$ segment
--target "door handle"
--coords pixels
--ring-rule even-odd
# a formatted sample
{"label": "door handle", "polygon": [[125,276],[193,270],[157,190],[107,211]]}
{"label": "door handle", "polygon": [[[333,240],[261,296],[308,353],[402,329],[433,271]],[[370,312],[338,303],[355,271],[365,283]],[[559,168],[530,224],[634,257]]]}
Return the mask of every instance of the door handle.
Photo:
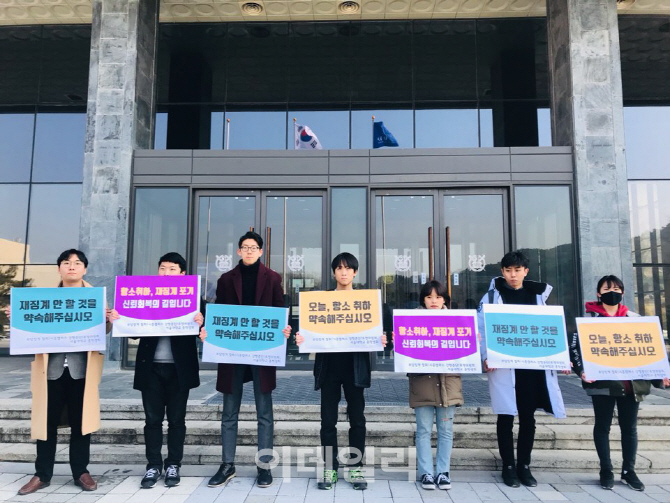
{"label": "door handle", "polygon": [[266,263],[266,267],[270,268],[271,266],[271,227],[266,227]]}
{"label": "door handle", "polygon": [[445,230],[445,235],[446,237],[445,241],[446,263],[446,279],[447,289],[449,297],[449,308],[451,308],[452,287],[451,280],[451,275],[450,252],[450,228],[448,225]]}
{"label": "door handle", "polygon": [[429,265],[429,279],[431,282],[434,278],[434,259],[433,236],[433,228],[432,226],[428,228],[428,259]]}

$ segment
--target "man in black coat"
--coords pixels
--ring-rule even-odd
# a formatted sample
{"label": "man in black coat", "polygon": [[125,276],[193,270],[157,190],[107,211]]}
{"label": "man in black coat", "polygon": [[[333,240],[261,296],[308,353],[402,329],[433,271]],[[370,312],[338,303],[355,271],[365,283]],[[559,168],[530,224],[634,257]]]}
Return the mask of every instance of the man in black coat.
{"label": "man in black coat", "polygon": [[[165,486],[170,487],[178,485],[180,481],[179,471],[183,455],[186,430],[185,421],[187,403],[190,389],[199,387],[199,364],[196,340],[197,334],[182,336],[156,336],[140,338],[136,359],[133,389],[141,390],[145,419],[144,433],[147,461],[146,472],[141,482],[141,488],[153,488],[165,469]],[[158,275],[184,275],[186,271],[186,260],[179,254],[171,251],[159,259]],[[167,456],[163,461],[162,452],[163,431],[162,426],[166,415],[168,421]],[[202,313],[198,313],[193,320],[202,326],[204,320]],[[118,318],[118,314],[113,310],[112,319]]]}
{"label": "man in black coat", "polygon": [[[272,398],[272,392],[276,387],[276,367],[272,366],[230,364],[219,364],[218,368],[216,389],[223,394],[223,405],[221,426],[222,444],[222,463],[216,473],[209,481],[208,487],[220,487],[227,483],[236,473],[235,462],[238,431],[239,414],[244,382],[253,382],[258,426],[258,440],[257,485],[264,488],[272,485],[273,481],[270,466],[272,460],[274,425]],[[263,253],[263,238],[255,232],[249,231],[238,240],[238,253],[241,259],[237,266],[220,277],[217,285],[216,304],[276,307],[284,307],[284,295],[281,276],[261,263],[260,259]],[[290,326],[284,328],[285,337],[290,336]]]}

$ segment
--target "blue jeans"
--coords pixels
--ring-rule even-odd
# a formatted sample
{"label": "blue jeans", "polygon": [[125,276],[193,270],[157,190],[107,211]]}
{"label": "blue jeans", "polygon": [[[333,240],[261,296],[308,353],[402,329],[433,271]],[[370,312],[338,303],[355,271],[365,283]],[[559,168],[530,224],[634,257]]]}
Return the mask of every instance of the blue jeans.
{"label": "blue jeans", "polygon": [[[428,474],[434,475],[450,471],[450,460],[453,443],[453,422],[456,406],[445,407],[422,406],[415,408],[416,422],[416,443],[417,459],[419,475]],[[431,437],[434,418],[436,418],[437,428],[437,450],[435,467],[433,463]]]}

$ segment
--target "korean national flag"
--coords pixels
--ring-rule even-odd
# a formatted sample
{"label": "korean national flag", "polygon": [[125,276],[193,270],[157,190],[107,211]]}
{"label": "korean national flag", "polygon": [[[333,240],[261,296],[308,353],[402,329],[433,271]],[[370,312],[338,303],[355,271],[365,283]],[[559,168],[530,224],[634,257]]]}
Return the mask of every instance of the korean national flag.
{"label": "korean national flag", "polygon": [[316,149],[321,150],[322,146],[318,138],[307,125],[301,125],[297,123],[294,123],[294,128],[295,144],[294,149],[307,149],[312,150]]}

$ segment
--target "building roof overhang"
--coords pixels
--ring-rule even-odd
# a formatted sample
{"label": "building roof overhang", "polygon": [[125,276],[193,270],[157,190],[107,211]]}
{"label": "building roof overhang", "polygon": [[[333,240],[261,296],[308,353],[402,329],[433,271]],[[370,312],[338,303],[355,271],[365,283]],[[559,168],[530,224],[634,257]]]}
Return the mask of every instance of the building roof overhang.
{"label": "building roof overhang", "polygon": [[[160,22],[231,22],[381,20],[504,18],[546,17],[546,0],[161,0]],[[91,24],[92,0],[0,0],[0,25],[71,24]],[[670,0],[619,0],[619,9],[622,14],[670,15]]]}

